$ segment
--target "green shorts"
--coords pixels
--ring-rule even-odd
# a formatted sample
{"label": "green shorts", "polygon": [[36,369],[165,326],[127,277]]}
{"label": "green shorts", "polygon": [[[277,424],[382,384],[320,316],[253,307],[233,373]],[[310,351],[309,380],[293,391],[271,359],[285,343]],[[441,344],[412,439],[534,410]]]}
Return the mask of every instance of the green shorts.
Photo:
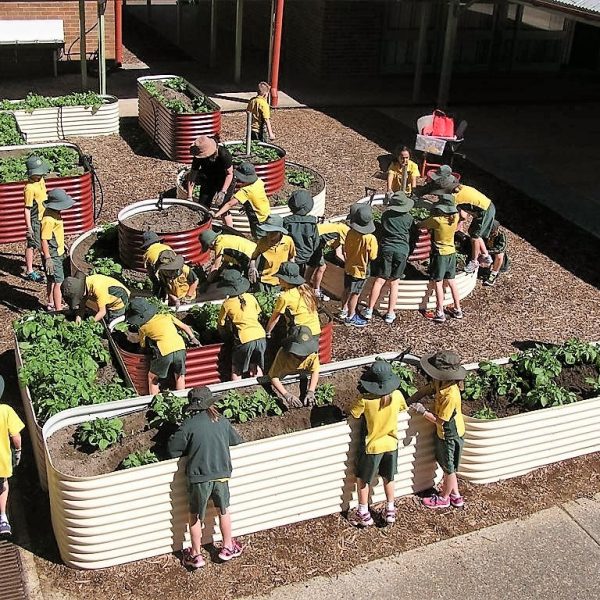
{"label": "green shorts", "polygon": [[436,459],[445,474],[452,474],[457,472],[464,443],[464,439],[460,437],[451,439],[441,439],[435,434],[435,455]]}
{"label": "green shorts", "polygon": [[429,267],[429,278],[433,281],[441,281],[447,279],[454,279],[456,276],[456,253],[449,255],[432,254]]}
{"label": "green shorts", "polygon": [[322,243],[315,251],[309,259],[306,265],[310,267],[317,268],[325,264],[324,253],[324,248]]}
{"label": "green shorts", "polygon": [[171,365],[173,368],[173,372],[177,375],[185,375],[186,371],[186,349],[175,351],[163,356],[157,353],[152,359],[150,365],[150,372],[162,379],[167,378]]}
{"label": "green shorts", "polygon": [[264,356],[266,349],[266,339],[262,338],[241,344],[234,349],[232,355],[232,363],[234,374],[241,375],[248,371],[251,364],[256,365],[264,372]]}
{"label": "green shorts", "polygon": [[47,281],[50,283],[62,283],[65,278],[65,274],[64,263],[67,258],[66,255],[59,256],[51,255],[50,259],[54,266],[54,273],[55,274],[51,275],[46,272]]}
{"label": "green shorts", "polygon": [[33,238],[27,238],[27,248],[32,248],[37,250],[41,249],[41,224],[39,220],[31,218],[31,223],[33,234]]}
{"label": "green shorts", "polygon": [[367,454],[363,452],[359,454],[356,466],[356,476],[365,482],[371,483],[375,476],[378,474],[387,481],[393,481],[397,472],[398,449],[378,454]]}
{"label": "green shorts", "polygon": [[374,276],[388,280],[394,280],[403,278],[408,255],[408,248],[403,247],[399,248],[395,248],[390,246],[383,246],[377,259],[374,264],[373,271]]}
{"label": "green shorts", "polygon": [[367,280],[353,277],[345,273],[344,276],[344,287],[346,291],[352,294],[360,294],[364,288]]}
{"label": "green shorts", "polygon": [[495,207],[493,203],[491,203],[487,210],[474,217],[468,231],[469,235],[473,238],[487,238],[490,236],[496,213]]}
{"label": "green shorts", "polygon": [[223,516],[230,504],[230,495],[228,481],[209,481],[198,483],[188,483],[188,492],[189,510],[191,514],[197,514],[202,522],[205,518],[208,501],[212,499],[213,503]]}

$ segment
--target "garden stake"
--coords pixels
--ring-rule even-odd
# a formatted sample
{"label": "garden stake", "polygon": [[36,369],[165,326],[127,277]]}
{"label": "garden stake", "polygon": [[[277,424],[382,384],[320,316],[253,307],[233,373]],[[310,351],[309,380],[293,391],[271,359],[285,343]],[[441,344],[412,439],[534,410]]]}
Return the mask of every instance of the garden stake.
{"label": "garden stake", "polygon": [[251,152],[251,135],[252,117],[252,113],[248,112],[247,111],[246,134],[246,157],[249,157]]}
{"label": "garden stake", "polygon": [[365,195],[369,195],[368,205],[370,205],[371,206],[374,199],[374,197],[377,192],[376,188],[365,187]]}

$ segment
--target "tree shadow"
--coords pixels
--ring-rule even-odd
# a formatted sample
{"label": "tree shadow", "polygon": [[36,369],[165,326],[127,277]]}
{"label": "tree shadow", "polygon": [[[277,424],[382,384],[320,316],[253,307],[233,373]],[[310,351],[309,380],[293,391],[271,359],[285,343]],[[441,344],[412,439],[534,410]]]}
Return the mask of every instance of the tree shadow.
{"label": "tree shadow", "polygon": [[129,146],[135,155],[140,156],[164,160],[168,160],[162,151],[149,135],[140,126],[136,117],[123,117],[120,121],[120,134],[122,138]]}

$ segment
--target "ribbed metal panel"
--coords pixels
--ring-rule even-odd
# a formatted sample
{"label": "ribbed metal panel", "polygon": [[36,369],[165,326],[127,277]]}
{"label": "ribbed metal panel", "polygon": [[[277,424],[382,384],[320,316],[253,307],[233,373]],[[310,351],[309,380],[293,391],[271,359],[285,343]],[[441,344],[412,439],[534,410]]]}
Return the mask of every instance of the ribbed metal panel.
{"label": "ribbed metal panel", "polygon": [[[102,568],[179,550],[188,545],[186,483],[183,469],[184,458],[94,477],[75,478],[58,472],[47,454],[52,521],[62,560],[71,567],[85,569]],[[233,474],[230,482],[233,535],[241,535],[339,512],[356,504],[353,468],[359,432],[344,422],[243,444],[232,448]],[[396,495],[400,497],[432,486],[440,477],[433,455],[433,426],[421,418],[414,419],[404,413],[399,416],[400,439]],[[60,428],[94,418],[112,416],[146,408],[151,398],[147,397],[66,411],[48,421],[44,429],[44,440]],[[324,366],[322,377],[339,370],[369,364],[374,360],[373,356]],[[207,515],[204,542],[219,539],[214,510]],[[256,380],[210,386],[221,391],[256,384]],[[380,481],[374,488],[373,501],[378,502],[384,498]],[[268,511],[264,509],[265,498],[274,498]]]}
{"label": "ribbed metal panel", "polygon": [[119,110],[118,99],[113,96],[104,96],[104,104],[95,112],[91,107],[75,106],[36,109],[30,113],[24,110],[12,111],[21,129],[26,136],[26,142],[31,143],[63,139],[76,136],[90,137],[114,134],[119,134]]}
{"label": "ribbed metal panel", "polygon": [[[199,348],[188,348],[186,352],[186,387],[192,387],[217,383],[222,381],[219,368],[229,370],[229,365],[224,365],[223,343],[206,345]],[[146,354],[133,353],[119,347],[115,344],[135,388],[139,394],[148,394],[148,375],[150,364],[150,356]],[[333,323],[330,321],[322,327],[321,334],[319,338],[319,359],[321,364],[331,363],[333,336]],[[198,303],[194,305],[186,305],[180,308],[181,311],[189,310],[192,306],[200,306],[204,303]],[[124,318],[120,318],[108,325],[111,329]],[[219,304],[223,301],[213,301],[214,304]]]}
{"label": "ribbed metal panel", "polygon": [[[45,183],[48,191],[59,188],[63,189],[76,201],[73,207],[61,213],[64,221],[65,233],[68,236],[80,234],[94,227],[94,206],[92,186],[92,176],[89,171],[80,176],[70,177],[48,178]],[[26,181],[10,183],[0,183],[0,244],[26,241],[26,229],[24,213],[24,189]],[[81,155],[81,149],[74,144],[64,143],[40,144],[21,146],[5,146],[0,152],[14,150],[29,151],[38,148],[54,147],[59,145],[73,148]]]}
{"label": "ribbed metal panel", "polygon": [[[220,133],[221,125],[221,116],[220,107],[207,97],[207,101],[214,110],[208,113],[188,114],[177,114],[170,111],[148,93],[142,84],[147,81],[171,79],[177,77],[173,75],[158,75],[138,78],[138,117],[140,125],[167,156],[171,160],[186,164],[191,164],[192,160],[189,149],[195,138],[201,135],[213,136]],[[202,92],[192,85],[186,82],[192,92],[203,96]]]}
{"label": "ribbed metal panel", "polygon": [[[286,151],[282,148],[273,144],[261,142],[255,142],[262,146],[268,147],[276,150],[279,153],[280,159],[267,163],[254,165],[257,176],[262,179],[265,185],[266,194],[269,196],[274,194],[281,189],[285,181],[285,161]],[[245,141],[239,140],[235,140],[222,143],[226,147],[235,144],[245,144]],[[240,185],[238,182],[237,188],[239,189]]]}
{"label": "ribbed metal panel", "polygon": [[[318,172],[296,163],[285,162],[287,167],[300,167],[312,171],[323,183],[323,188],[313,197],[314,205],[312,211],[308,214],[318,217],[324,216],[326,197],[326,188],[325,181]],[[247,216],[242,210],[230,210],[233,221],[233,229],[245,235],[250,234],[251,232]],[[177,197],[181,199],[187,199],[187,192],[182,183],[183,179],[187,173],[189,169],[182,169],[178,174],[176,179]],[[286,205],[271,206],[271,214],[275,214],[284,217],[292,213]]]}
{"label": "ribbed metal panel", "polygon": [[79,236],[69,247],[69,252],[71,267],[71,273],[74,277],[77,272],[89,273],[90,266],[84,259],[84,257],[77,257],[75,256],[77,248],[89,238],[90,236],[102,231],[103,227],[96,227]]}
{"label": "ribbed metal panel", "polygon": [[[119,256],[122,263],[128,267],[140,271],[145,271],[143,260],[144,252],[141,248],[143,237],[143,231],[133,229],[124,223],[125,219],[144,212],[158,212],[157,199],[152,199],[137,202],[126,207],[119,212],[118,217]],[[178,254],[182,256],[187,263],[195,265],[206,263],[210,258],[210,251],[204,252],[199,241],[199,234],[212,226],[210,217],[205,223],[185,231],[164,233],[157,231],[164,243],[169,245]],[[175,199],[165,199],[163,201],[164,210],[171,206],[184,206],[194,209],[198,209],[198,204],[193,202]],[[203,215],[200,211],[199,218]]]}
{"label": "ribbed metal panel", "polygon": [[[427,280],[411,280],[403,279],[399,281],[398,298],[395,310],[413,310],[434,309],[436,306],[435,291],[432,283]],[[328,262],[321,286],[330,296],[338,299],[342,297],[344,286],[344,272],[343,268]],[[457,274],[455,279],[460,299],[464,298],[471,294],[477,283],[477,273],[467,274],[462,272]],[[360,297],[361,301],[367,303],[374,278],[369,278]],[[388,290],[380,298],[379,302],[375,309],[381,311],[388,311]],[[450,290],[445,288],[444,306],[452,305],[453,301]]]}

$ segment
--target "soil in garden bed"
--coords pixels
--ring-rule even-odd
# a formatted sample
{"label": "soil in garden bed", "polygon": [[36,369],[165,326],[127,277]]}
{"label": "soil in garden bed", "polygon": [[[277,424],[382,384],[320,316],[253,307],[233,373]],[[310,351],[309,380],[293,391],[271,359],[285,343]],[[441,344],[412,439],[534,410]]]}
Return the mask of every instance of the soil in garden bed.
{"label": "soil in garden bed", "polygon": [[[293,184],[289,182],[286,175],[282,188],[277,192],[269,197],[270,204],[272,207],[276,206],[287,205],[289,199],[292,193],[301,189],[307,189],[313,198],[323,190],[323,184],[320,177],[315,176],[308,186],[307,188],[300,185]],[[293,167],[293,171],[298,171],[311,173],[299,167]],[[286,167],[286,174],[288,170]]]}
{"label": "soil in garden bed", "polygon": [[192,113],[196,112],[192,102],[192,97],[184,92],[172,89],[166,86],[164,81],[158,80],[154,80],[153,82],[161,95],[167,100],[181,101],[186,108],[188,113]]}
{"label": "soil in garden bed", "polygon": [[187,231],[193,229],[206,222],[207,218],[206,212],[199,209],[195,210],[185,206],[171,206],[161,211],[149,211],[140,213],[126,219],[123,222],[126,226],[139,231],[153,231],[159,234]]}

